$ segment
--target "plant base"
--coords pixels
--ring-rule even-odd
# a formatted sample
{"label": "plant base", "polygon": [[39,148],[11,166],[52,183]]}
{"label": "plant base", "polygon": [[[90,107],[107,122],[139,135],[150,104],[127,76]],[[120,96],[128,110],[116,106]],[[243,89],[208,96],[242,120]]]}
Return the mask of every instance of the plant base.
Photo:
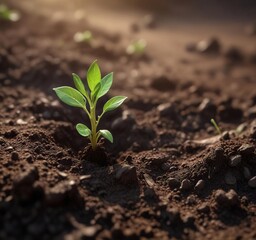
{"label": "plant base", "polygon": [[91,146],[87,146],[82,152],[81,155],[82,160],[86,163],[88,161],[99,164],[99,165],[106,166],[111,164],[108,157],[104,147],[98,146],[96,150],[93,150]]}

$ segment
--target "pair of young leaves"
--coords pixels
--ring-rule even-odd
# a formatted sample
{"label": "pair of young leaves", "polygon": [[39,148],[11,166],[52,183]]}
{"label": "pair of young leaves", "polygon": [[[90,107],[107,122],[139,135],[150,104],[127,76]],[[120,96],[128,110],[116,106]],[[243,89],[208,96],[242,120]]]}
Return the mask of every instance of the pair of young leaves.
{"label": "pair of young leaves", "polygon": [[[73,74],[73,79],[76,89],[68,86],[64,86],[56,88],[54,90],[61,101],[62,101],[68,105],[81,108],[85,110],[88,115],[90,119],[95,117],[91,115],[91,111],[87,111],[86,102],[87,100],[90,108],[96,108],[97,101],[108,92],[112,85],[113,79],[113,73],[110,73],[101,79],[101,72],[96,60],[94,61],[89,68],[87,74],[87,79],[88,91],[86,91],[85,87],[82,81],[78,75]],[[107,112],[111,111],[119,107],[124,101],[127,98],[123,96],[115,96],[107,101],[104,105],[101,117]],[[80,135],[86,137],[90,137],[92,131],[85,125],[80,123],[75,126]],[[113,137],[111,133],[107,130],[99,130],[100,135],[101,135],[105,138],[111,142],[113,142]],[[99,116],[98,119],[94,119],[95,121],[99,121]]]}

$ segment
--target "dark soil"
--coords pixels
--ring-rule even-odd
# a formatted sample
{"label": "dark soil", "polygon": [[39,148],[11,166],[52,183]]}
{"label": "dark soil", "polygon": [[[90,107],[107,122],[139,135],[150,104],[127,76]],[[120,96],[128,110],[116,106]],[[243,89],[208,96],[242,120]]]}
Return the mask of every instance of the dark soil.
{"label": "dark soil", "polygon": [[[81,1],[38,1],[33,3],[12,1],[9,5],[21,12],[21,20],[15,23],[0,21],[0,224],[0,239],[96,239],[100,240],[113,239],[119,240],[132,239],[256,239],[256,80],[255,61],[250,60],[255,54],[252,37],[238,31],[235,19],[230,25],[218,22],[215,26],[219,27],[214,38],[209,30],[211,23],[193,25],[195,33],[184,31],[192,26],[188,18],[181,24],[175,12],[179,12],[180,4],[172,9],[173,17],[156,11],[156,18],[137,20],[122,8],[124,19],[118,21],[114,18],[99,18],[98,24],[90,22],[91,17],[80,11],[85,4]],[[104,74],[115,71],[114,85],[108,96],[98,103],[100,110],[104,101],[112,95],[124,95],[129,97],[120,110],[106,114],[101,126],[112,131],[114,138],[114,144],[103,142],[97,153],[92,152],[87,140],[78,135],[74,127],[79,122],[86,122],[86,115],[79,110],[66,106],[59,102],[51,88],[58,86],[72,85],[71,72],[85,76],[85,71],[94,59],[98,59]],[[125,51],[129,41],[143,36],[148,37],[149,45],[144,55],[130,57]],[[73,39],[74,33],[90,29],[94,37],[92,43],[76,43]],[[114,11],[92,2],[88,11],[96,8],[99,16]],[[215,119],[224,132],[218,137],[210,121],[211,117]],[[168,17],[175,20],[175,15],[177,22],[172,27],[172,34],[166,26]],[[162,0],[160,7],[154,10],[162,11],[166,3]],[[198,43],[198,36],[203,36],[207,40]],[[146,12],[138,12],[137,18],[141,17]],[[249,8],[245,5],[243,13]],[[239,9],[239,4],[232,9]],[[140,7],[145,3],[141,0]]]}

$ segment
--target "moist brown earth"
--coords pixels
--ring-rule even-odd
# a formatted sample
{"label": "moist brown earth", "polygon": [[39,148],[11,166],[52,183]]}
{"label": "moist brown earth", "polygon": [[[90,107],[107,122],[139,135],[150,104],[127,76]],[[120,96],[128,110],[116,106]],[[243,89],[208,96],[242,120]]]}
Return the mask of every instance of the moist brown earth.
{"label": "moist brown earth", "polygon": [[[12,1],[9,5],[21,12],[21,20],[13,23],[0,20],[0,213],[0,239],[118,239],[256,239],[256,77],[254,53],[251,47],[252,36],[237,37],[236,42],[240,47],[234,47],[231,40],[221,42],[221,38],[206,35],[209,41],[194,44],[195,36],[182,41],[179,30],[176,39],[170,44],[155,37],[159,32],[159,18],[144,22],[130,22],[130,31],[110,31],[103,26],[99,27],[89,21],[86,16],[76,11],[76,18],[72,17],[73,5],[65,1],[62,7],[59,2],[35,1],[36,6],[26,1],[19,3]],[[74,127],[79,122],[87,122],[85,114],[78,110],[61,104],[51,89],[56,86],[72,85],[71,72],[85,76],[85,71],[94,59],[98,60],[104,74],[115,71],[114,85],[108,96],[99,103],[99,110],[107,97],[114,95],[129,96],[122,108],[106,115],[101,126],[112,131],[114,138],[114,144],[103,142],[97,154],[92,154],[87,140],[78,135]],[[143,56],[128,56],[124,48],[129,40],[144,34],[153,38]],[[74,33],[90,29],[94,36],[91,43],[77,43],[73,41]],[[210,122],[211,117],[215,119],[223,130],[223,134],[218,136]],[[159,54],[168,44],[170,49],[182,49],[170,56]],[[81,1],[74,1],[80,7]]]}

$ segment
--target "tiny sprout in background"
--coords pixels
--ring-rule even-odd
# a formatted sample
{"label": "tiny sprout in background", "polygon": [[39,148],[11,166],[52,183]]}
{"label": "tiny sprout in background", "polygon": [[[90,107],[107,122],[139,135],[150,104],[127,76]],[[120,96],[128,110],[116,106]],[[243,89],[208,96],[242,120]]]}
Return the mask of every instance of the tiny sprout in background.
{"label": "tiny sprout in background", "polygon": [[17,11],[9,9],[6,5],[0,5],[0,19],[1,19],[14,22],[18,21],[20,19],[20,15]]}
{"label": "tiny sprout in background", "polygon": [[132,55],[140,55],[144,54],[147,44],[147,43],[144,39],[140,39],[140,40],[135,41],[128,46],[126,50],[127,54]]}
{"label": "tiny sprout in background", "polygon": [[98,130],[98,126],[103,115],[108,112],[114,110],[120,106],[124,102],[127,97],[123,96],[117,96],[113,97],[106,102],[103,107],[102,112],[98,117],[96,114],[96,108],[98,100],[108,92],[112,85],[113,79],[113,73],[108,74],[102,78],[100,69],[96,61],[94,61],[89,68],[87,72],[87,86],[85,86],[83,82],[78,75],[73,73],[73,79],[76,89],[68,86],[64,86],[58,87],[53,89],[56,93],[60,100],[70,106],[82,108],[88,116],[90,122],[91,128],[87,127],[84,123],[79,123],[76,125],[76,129],[81,136],[89,138],[93,150],[95,151],[98,147],[100,138],[102,137],[108,140],[113,144],[113,136],[109,130],[103,129]]}
{"label": "tiny sprout in background", "polygon": [[223,134],[222,133],[218,125],[214,119],[211,119],[211,122],[219,135]]}
{"label": "tiny sprout in background", "polygon": [[88,44],[92,39],[93,37],[91,32],[89,31],[86,31],[82,32],[77,32],[74,36],[74,41],[79,43],[83,42],[87,42]]}

